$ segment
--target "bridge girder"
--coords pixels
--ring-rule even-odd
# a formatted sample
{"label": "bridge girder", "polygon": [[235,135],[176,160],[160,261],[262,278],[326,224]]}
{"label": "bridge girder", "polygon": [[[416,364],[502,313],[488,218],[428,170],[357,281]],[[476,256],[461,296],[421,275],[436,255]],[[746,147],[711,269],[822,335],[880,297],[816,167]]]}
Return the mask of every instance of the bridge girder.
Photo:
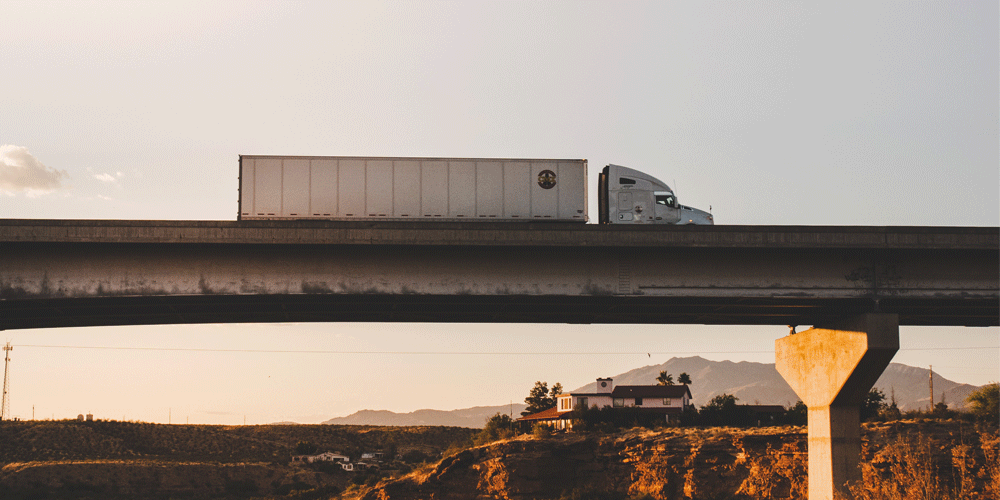
{"label": "bridge girder", "polygon": [[1000,322],[1000,293],[996,228],[811,228],[737,227],[626,229],[604,226],[481,224],[415,224],[146,222],[42,221],[34,225],[0,221],[0,329],[130,324],[343,321],[601,323],[790,324],[811,325],[866,312],[896,313],[903,325],[993,326]]}

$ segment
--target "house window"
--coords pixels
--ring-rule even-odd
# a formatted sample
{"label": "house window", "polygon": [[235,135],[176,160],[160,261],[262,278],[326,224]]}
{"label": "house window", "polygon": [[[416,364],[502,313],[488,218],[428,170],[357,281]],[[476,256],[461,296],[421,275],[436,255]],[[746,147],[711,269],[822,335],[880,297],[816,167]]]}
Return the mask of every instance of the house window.
{"label": "house window", "polygon": [[585,409],[589,408],[588,402],[588,398],[586,397],[582,397],[578,398],[578,403],[577,403],[580,408]]}
{"label": "house window", "polygon": [[636,398],[635,401],[635,405],[637,406],[641,406],[643,403],[643,399],[641,398]]}
{"label": "house window", "polygon": [[560,409],[563,410],[569,410],[571,405],[571,398],[561,398],[560,401]]}
{"label": "house window", "polygon": [[624,407],[624,398],[614,398],[613,401],[613,407]]}
{"label": "house window", "polygon": [[670,406],[671,404],[671,398],[664,398],[663,401],[663,405],[666,406]]}

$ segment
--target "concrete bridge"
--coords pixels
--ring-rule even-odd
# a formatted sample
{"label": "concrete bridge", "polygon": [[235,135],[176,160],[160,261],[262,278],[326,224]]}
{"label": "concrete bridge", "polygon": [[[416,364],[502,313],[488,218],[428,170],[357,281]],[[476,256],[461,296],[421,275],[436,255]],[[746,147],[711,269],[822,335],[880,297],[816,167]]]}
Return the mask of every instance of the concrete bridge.
{"label": "concrete bridge", "polygon": [[557,224],[484,224],[295,222],[87,221],[0,220],[0,329],[164,323],[358,321],[457,322],[661,323],[814,325],[866,312],[895,313],[903,325],[996,326],[998,319],[998,228],[720,226],[666,227]]}
{"label": "concrete bridge", "polygon": [[810,498],[832,498],[845,482],[856,478],[861,446],[857,407],[899,347],[898,325],[997,326],[1000,322],[1000,230],[996,228],[930,227],[696,226],[669,227],[498,223],[245,222],[0,220],[0,329],[170,323],[354,321],[770,324],[816,326],[776,341],[777,368],[809,407]]}

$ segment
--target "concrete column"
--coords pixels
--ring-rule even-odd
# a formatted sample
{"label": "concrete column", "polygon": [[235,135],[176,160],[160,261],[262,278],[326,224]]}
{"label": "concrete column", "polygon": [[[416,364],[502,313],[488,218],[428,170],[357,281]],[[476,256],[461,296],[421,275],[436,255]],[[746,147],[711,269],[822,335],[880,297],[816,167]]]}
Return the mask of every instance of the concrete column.
{"label": "concrete column", "polygon": [[836,492],[845,492],[845,483],[860,479],[859,465],[861,448],[859,410],[861,403],[899,348],[898,316],[894,314],[863,314],[829,325],[817,327],[776,340],[776,368],[808,408],[808,448],[809,500],[833,500]]}

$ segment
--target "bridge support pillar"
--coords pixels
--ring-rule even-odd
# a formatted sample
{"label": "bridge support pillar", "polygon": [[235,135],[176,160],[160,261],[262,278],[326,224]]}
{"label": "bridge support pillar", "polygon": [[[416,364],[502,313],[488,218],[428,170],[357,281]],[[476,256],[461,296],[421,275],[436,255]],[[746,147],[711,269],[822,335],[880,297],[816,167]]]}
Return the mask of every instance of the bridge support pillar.
{"label": "bridge support pillar", "polygon": [[776,340],[776,369],[808,407],[808,491],[810,500],[833,500],[837,492],[844,493],[846,483],[860,479],[859,467],[861,448],[859,409],[863,400],[899,348],[898,316],[894,314],[863,314],[829,325],[820,326]]}

